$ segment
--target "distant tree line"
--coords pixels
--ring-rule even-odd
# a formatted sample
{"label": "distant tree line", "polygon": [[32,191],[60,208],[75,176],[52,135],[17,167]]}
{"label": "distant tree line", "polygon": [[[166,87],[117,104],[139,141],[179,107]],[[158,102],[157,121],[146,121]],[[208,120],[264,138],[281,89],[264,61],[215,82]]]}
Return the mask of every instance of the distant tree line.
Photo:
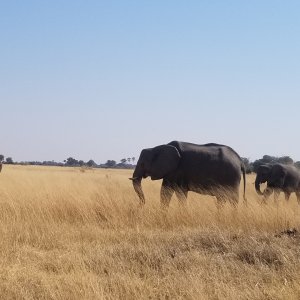
{"label": "distant tree line", "polygon": [[107,168],[134,168],[135,166],[135,157],[132,157],[128,158],[124,158],[120,160],[120,163],[118,163],[114,160],[107,160],[105,164],[101,164],[100,167]]}
{"label": "distant tree line", "polygon": [[120,160],[119,164],[114,160],[107,160],[106,163],[98,164],[93,160],[91,158],[90,160],[86,162],[82,160],[78,160],[72,157],[69,157],[62,162],[55,162],[54,160],[50,161],[28,161],[14,162],[12,158],[8,157],[5,159],[4,155],[0,154],[0,162],[7,164],[29,165],[48,166],[58,166],[79,167],[102,168],[112,168],[133,169],[135,166],[135,157],[124,158]]}
{"label": "distant tree line", "polygon": [[[78,160],[72,157],[69,157],[62,162],[48,161],[44,161],[42,162],[38,161],[14,162],[12,158],[8,157],[5,159],[4,155],[0,154],[0,162],[7,164],[31,165],[48,166],[58,166],[79,167],[102,168],[110,168],[129,169],[133,169],[135,166],[135,157],[122,158],[119,163],[114,160],[108,160],[104,163],[98,164],[92,159],[86,162],[82,160]],[[256,160],[252,162],[247,158],[242,158],[246,169],[246,173],[256,172],[259,166],[263,164],[269,164],[280,163],[293,165],[300,170],[300,161],[293,162],[293,159],[288,156],[277,157],[268,155],[264,155],[261,159]]]}

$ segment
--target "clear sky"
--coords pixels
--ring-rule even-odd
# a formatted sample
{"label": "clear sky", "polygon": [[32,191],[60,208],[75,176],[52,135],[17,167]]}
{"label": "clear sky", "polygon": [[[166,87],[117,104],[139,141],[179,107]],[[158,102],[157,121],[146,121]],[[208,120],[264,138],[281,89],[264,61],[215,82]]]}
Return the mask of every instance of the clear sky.
{"label": "clear sky", "polygon": [[122,158],[137,157],[142,149],[177,140],[199,143],[215,142],[230,145],[242,156],[255,160],[265,154],[278,156],[289,155],[295,160],[300,159],[300,1],[259,0],[249,1],[232,0],[206,1],[147,0],[105,1],[50,0],[0,1],[0,68],[1,140],[0,154],[12,157],[15,161],[44,160],[62,161],[70,156],[87,161],[93,158],[98,164],[110,159],[118,161]]}

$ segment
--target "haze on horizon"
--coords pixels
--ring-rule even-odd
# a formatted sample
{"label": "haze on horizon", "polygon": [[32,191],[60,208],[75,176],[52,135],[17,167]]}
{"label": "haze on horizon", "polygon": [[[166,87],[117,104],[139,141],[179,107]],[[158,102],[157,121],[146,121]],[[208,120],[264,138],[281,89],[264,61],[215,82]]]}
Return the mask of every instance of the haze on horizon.
{"label": "haze on horizon", "polygon": [[129,157],[138,157],[141,149],[178,140],[202,144],[210,142],[222,143],[231,146],[242,156],[254,160],[260,158],[265,154],[277,156],[288,155],[296,161],[300,159],[299,123],[300,99],[300,38],[300,1],[216,1],[212,2],[188,1],[87,1],[30,1],[3,1],[0,5],[0,65],[1,143],[0,154],[12,157],[15,161],[48,160],[62,161],[70,156],[87,161],[91,159],[98,163],[103,163],[109,159],[118,160]]}

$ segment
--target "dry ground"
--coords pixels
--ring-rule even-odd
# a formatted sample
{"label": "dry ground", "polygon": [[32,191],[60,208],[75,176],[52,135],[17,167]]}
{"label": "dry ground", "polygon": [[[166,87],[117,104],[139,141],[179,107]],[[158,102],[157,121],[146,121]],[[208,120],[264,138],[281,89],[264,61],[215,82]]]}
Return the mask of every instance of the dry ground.
{"label": "dry ground", "polygon": [[254,175],[247,176],[247,186],[248,208],[241,203],[236,210],[228,205],[218,212],[213,198],[190,193],[186,210],[180,207],[176,198],[172,199],[171,206],[167,214],[161,213],[159,205],[159,194],[160,182],[143,181],[147,204],[142,210],[137,206],[137,198],[128,179],[132,172],[116,170],[86,170],[49,167],[9,166],[5,165],[0,176],[0,299],[300,299],[300,236],[277,235],[288,228],[300,228],[300,209],[293,194],[289,203],[285,203],[281,194],[279,205],[274,204],[273,199],[266,205],[261,205],[253,187]]}

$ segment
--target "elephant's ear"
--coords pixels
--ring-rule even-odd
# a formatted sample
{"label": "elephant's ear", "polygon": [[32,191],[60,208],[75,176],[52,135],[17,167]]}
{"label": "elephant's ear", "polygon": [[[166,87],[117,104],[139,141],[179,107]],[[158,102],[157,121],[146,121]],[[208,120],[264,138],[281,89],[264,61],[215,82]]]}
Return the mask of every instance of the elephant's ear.
{"label": "elephant's ear", "polygon": [[152,159],[150,175],[152,180],[156,180],[164,178],[167,175],[171,173],[177,169],[181,156],[176,147],[169,145],[163,145],[153,148],[153,157]]}
{"label": "elephant's ear", "polygon": [[267,173],[271,172],[271,165],[261,165],[259,168],[259,172],[263,174],[269,174]]}

